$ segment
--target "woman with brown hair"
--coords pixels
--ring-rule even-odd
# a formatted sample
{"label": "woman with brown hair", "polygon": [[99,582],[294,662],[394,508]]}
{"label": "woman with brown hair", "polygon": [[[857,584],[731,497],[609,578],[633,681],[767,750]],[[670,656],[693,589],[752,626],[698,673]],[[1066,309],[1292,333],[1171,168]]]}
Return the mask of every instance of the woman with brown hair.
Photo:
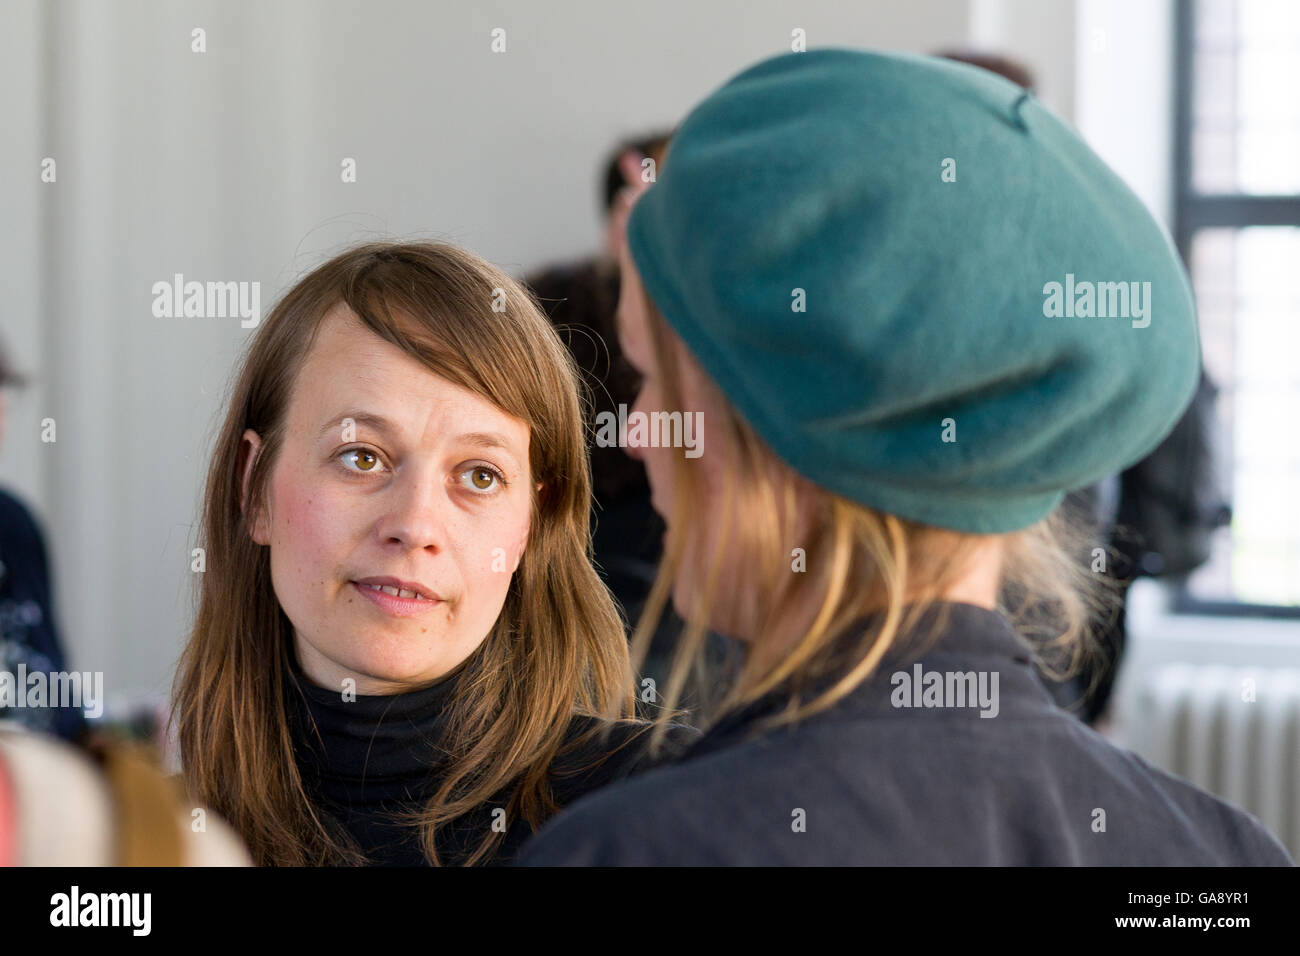
{"label": "woman with brown hair", "polygon": [[[1084,628],[1105,560],[1078,567],[1057,513],[1065,494],[1144,456],[1174,424],[1196,385],[1198,346],[1191,290],[1170,243],[1139,201],[1071,131],[1014,84],[973,67],[922,57],[825,48],[772,58],[741,72],[698,106],[676,132],[662,171],[631,211],[621,270],[620,339],[643,384],[634,410],[703,415],[707,439],[700,458],[655,441],[636,448],[668,529],[664,560],[633,643],[636,660],[669,596],[689,625],[664,696],[672,707],[707,627],[741,641],[746,660],[699,741],[679,760],[586,797],[550,823],[520,855],[523,865],[1288,864],[1286,850],[1251,816],[1117,748],[1056,706],[1032,668],[1036,654],[1055,672],[1075,666],[1087,647]],[[1068,287],[1069,312],[1055,308]]]}
{"label": "woman with brown hair", "polygon": [[[261,865],[502,863],[549,815],[587,790],[646,766],[649,724],[633,719],[633,686],[622,622],[589,559],[589,476],[577,382],[570,358],[531,297],[508,276],[469,253],[449,245],[376,243],[348,250],[304,277],[273,309],[249,347],[213,451],[203,510],[203,566],[196,623],[177,672],[174,713],[185,780],[192,792],[230,821]],[[678,743],[694,733],[674,724]]]}

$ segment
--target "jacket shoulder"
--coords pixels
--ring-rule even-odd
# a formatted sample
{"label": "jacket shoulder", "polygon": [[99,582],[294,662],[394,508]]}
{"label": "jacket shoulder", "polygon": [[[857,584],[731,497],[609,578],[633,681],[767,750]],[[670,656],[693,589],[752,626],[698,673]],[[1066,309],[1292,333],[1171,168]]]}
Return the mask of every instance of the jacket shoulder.
{"label": "jacket shoulder", "polygon": [[[519,865],[548,866],[862,864],[1294,865],[1283,846],[1251,815],[1103,739],[1073,719],[1019,723],[1010,738],[956,733],[952,726],[940,737],[915,721],[863,726],[805,726],[791,734],[752,740],[656,769],[582,798],[543,827],[518,858]],[[1107,808],[1111,834],[1098,834],[1090,827],[1096,807]],[[984,816],[984,826],[969,827],[972,814]],[[797,826],[801,808],[806,815],[806,830]]]}
{"label": "jacket shoulder", "polygon": [[1212,835],[1213,850],[1223,865],[1270,866],[1294,866],[1295,862],[1281,842],[1255,816],[1194,784],[1153,764],[1134,752],[1117,748],[1167,794],[1184,813],[1192,828],[1202,833]]}
{"label": "jacket shoulder", "polygon": [[565,745],[552,764],[551,775],[558,802],[564,806],[589,792],[679,758],[700,736],[699,730],[682,724],[669,724],[661,748],[652,750],[650,745],[653,726],[649,721],[635,720],[605,721],[588,715],[577,715],[571,721]]}
{"label": "jacket shoulder", "polygon": [[745,781],[733,773],[743,765],[730,750],[681,762],[656,766],[646,773],[614,783],[580,799],[541,828],[524,849],[516,865],[531,866],[598,866],[723,865],[734,862],[727,849],[726,831],[717,824],[716,813],[725,813],[731,801],[741,800]]}

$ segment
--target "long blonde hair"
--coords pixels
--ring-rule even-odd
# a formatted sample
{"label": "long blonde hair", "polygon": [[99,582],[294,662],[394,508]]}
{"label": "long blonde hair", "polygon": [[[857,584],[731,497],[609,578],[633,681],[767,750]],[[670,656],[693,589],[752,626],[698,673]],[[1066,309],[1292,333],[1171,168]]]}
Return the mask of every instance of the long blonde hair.
{"label": "long blonde hair", "polygon": [[[751,703],[776,688],[816,682],[825,689],[806,702],[796,693],[782,711],[760,721],[755,731],[795,722],[834,705],[871,675],[904,634],[912,633],[918,645],[942,629],[942,614],[926,636],[913,630],[917,623],[963,573],[987,537],[928,526],[867,507],[812,485],[779,459],[700,368],[643,288],[641,297],[664,408],[682,409],[684,362],[694,371],[707,399],[709,442],[732,452],[737,465],[711,469],[722,476],[721,505],[706,516],[721,529],[706,567],[692,566],[692,579],[699,581],[670,670],[663,703],[665,714],[676,708],[688,679],[703,670],[703,651],[723,567],[722,556],[734,534],[745,567],[757,569],[741,593],[758,604],[751,618],[763,623],[751,646],[771,640],[777,609],[806,599],[818,608],[812,622],[780,658],[765,663],[753,652],[710,709],[714,721]],[[1114,581],[1091,574],[1078,559],[1093,543],[1082,523],[1062,509],[1033,526],[1005,536],[999,608],[1038,651],[1038,665],[1053,679],[1069,678],[1099,651],[1092,629],[1099,617],[1114,610]],[[688,532],[704,519],[702,478],[683,456],[674,456],[673,515],[662,561],[631,642],[633,664],[639,668],[687,556]],[[795,527],[798,499],[813,502],[800,540]],[[802,547],[813,573],[791,573],[791,554]],[[650,742],[654,748],[662,740],[666,722],[660,715]],[[855,636],[848,629],[870,615],[876,623]]]}
{"label": "long blonde hair", "polygon": [[[554,757],[578,743],[562,744],[574,713],[627,717],[635,708],[626,637],[617,608],[592,566],[589,533],[590,479],[577,377],[571,358],[530,294],[500,270],[456,246],[430,243],[372,243],[351,249],[320,266],[295,285],[273,309],[250,344],[213,449],[202,510],[202,537],[207,569],[200,577],[196,620],[176,675],[173,712],[186,785],[196,795],[233,824],[259,864],[306,865],[365,862],[357,845],[308,796],[297,768],[285,704],[293,653],[293,630],[273,591],[268,548],[253,543],[241,501],[239,457],[244,429],[254,429],[265,443],[249,477],[248,502],[260,501],[282,443],[291,389],[325,312],[344,302],[369,329],[422,362],[430,371],[487,399],[529,425],[533,502],[528,544],[495,627],[459,669],[445,747],[449,754],[439,788],[419,817],[422,846],[430,862],[441,863],[435,840],[440,827],[504,793],[507,818],[537,825],[556,809],[547,774]],[[504,835],[484,823],[484,838],[464,863],[484,862],[494,853]]]}

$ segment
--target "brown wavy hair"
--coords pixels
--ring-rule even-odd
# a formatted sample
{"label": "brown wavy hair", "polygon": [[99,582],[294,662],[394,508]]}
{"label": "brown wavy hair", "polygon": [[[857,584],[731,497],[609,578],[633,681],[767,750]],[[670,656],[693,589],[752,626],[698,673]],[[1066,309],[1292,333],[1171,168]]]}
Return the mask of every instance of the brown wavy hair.
{"label": "brown wavy hair", "polygon": [[[871,676],[890,652],[919,651],[942,631],[943,613],[923,632],[915,626],[967,570],[989,537],[924,525],[860,504],[814,485],[780,460],[712,381],[642,287],[641,297],[664,408],[683,409],[683,378],[689,369],[702,386],[711,446],[732,464],[709,467],[723,478],[718,501],[706,502],[700,470],[681,456],[674,456],[674,512],[659,569],[630,643],[633,666],[640,666],[685,560],[699,582],[670,669],[662,706],[665,715],[678,705],[689,677],[703,670],[705,641],[716,601],[740,595],[761,625],[751,647],[771,646],[779,608],[816,607],[811,623],[775,655],[746,654],[743,665],[707,704],[713,722],[779,688],[787,697],[786,707],[757,722],[755,733],[794,722],[833,706]],[[1116,612],[1116,583],[1112,577],[1092,575],[1080,559],[1096,544],[1084,521],[1062,508],[1033,526],[1005,535],[998,608],[1036,650],[1039,667],[1054,680],[1070,677],[1101,652],[1096,636],[1097,623]],[[724,553],[731,542],[744,567],[755,575],[744,587],[720,586]],[[714,521],[720,530],[711,556],[690,550],[689,529]],[[808,573],[791,573],[793,549],[803,548]],[[667,722],[659,715],[650,742],[653,751],[663,741]]]}
{"label": "brown wavy hair", "polygon": [[[529,540],[496,624],[473,655],[457,669],[441,784],[417,820],[426,857],[437,865],[439,828],[486,802],[504,801],[507,817],[537,826],[556,809],[547,774],[555,757],[581,742],[563,743],[574,714],[630,717],[635,706],[627,643],[618,609],[590,562],[590,478],[577,374],[568,353],[530,294],[507,275],[469,252],[444,243],[369,243],[349,250],[316,268],[283,296],[254,336],[232,388],[225,418],[214,443],[204,496],[200,546],[206,549],[206,570],[199,578],[195,624],[176,673],[173,715],[186,786],[236,827],[257,862],[266,866],[366,863],[354,841],[309,798],[296,765],[284,695],[292,678],[293,628],[277,601],[271,578],[269,548],[255,544],[241,499],[241,437],[251,427],[265,443],[249,478],[248,502],[260,502],[282,442],[291,391],[324,314],[344,302],[369,329],[422,362],[432,372],[479,395],[528,424],[533,494]],[[483,863],[494,854],[504,834],[484,825],[485,837],[462,863]]]}

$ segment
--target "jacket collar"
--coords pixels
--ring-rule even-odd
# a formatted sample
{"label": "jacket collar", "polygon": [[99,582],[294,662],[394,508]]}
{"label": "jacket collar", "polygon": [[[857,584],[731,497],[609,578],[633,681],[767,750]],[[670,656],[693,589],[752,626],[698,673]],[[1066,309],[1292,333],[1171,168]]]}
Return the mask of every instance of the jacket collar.
{"label": "jacket collar", "polygon": [[[833,706],[804,720],[817,723],[904,718],[974,721],[987,724],[999,719],[1062,715],[1034,668],[1034,650],[1001,613],[966,603],[937,601],[920,616],[914,626],[901,634],[874,673]],[[763,733],[756,725],[762,720],[777,715],[797,697],[808,703],[845,674],[851,662],[846,654],[844,666],[819,679],[789,682],[747,706],[720,716],[682,759],[687,759],[759,736],[788,732],[790,725]],[[878,626],[881,614],[872,614],[852,625],[836,643],[843,650],[868,628]],[[964,691],[973,691],[965,706],[958,705]]]}

